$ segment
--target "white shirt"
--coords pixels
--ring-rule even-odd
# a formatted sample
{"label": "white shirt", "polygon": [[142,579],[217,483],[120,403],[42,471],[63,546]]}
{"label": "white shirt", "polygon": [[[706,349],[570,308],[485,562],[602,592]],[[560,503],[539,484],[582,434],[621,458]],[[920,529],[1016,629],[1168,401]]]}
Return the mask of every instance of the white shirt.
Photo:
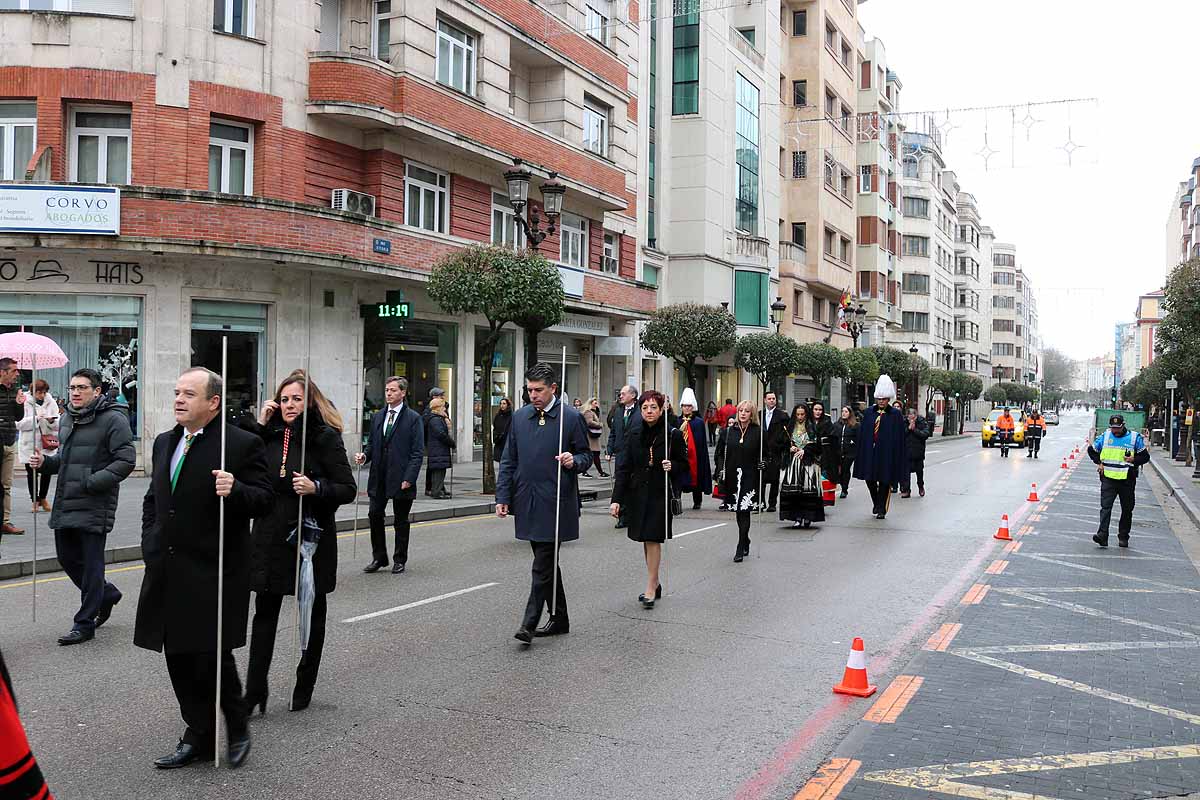
{"label": "white shirt", "polygon": [[[187,444],[187,438],[188,432],[185,427],[184,435],[180,437],[171,459],[169,476],[173,476],[179,463],[183,458],[185,445]],[[203,427],[192,433],[194,445],[195,438],[203,432]]]}
{"label": "white shirt", "polygon": [[763,427],[765,431],[770,428],[771,423],[773,416],[777,409],[764,408],[764,422]]}
{"label": "white shirt", "polygon": [[[388,410],[391,424],[394,424],[398,418],[405,403],[401,403],[394,406],[389,406]],[[384,428],[387,428],[389,422],[389,418],[385,418]]]}

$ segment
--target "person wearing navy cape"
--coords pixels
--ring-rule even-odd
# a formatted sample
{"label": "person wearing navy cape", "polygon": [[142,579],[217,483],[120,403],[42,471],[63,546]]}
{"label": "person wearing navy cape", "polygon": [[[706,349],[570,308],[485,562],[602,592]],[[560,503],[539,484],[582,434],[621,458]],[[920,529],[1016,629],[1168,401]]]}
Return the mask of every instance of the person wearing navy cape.
{"label": "person wearing navy cape", "polygon": [[891,485],[907,478],[910,469],[906,442],[907,422],[902,412],[889,403],[896,395],[895,384],[887,374],[879,376],[874,394],[876,404],[866,411],[859,426],[856,457],[854,467],[854,477],[865,481],[873,503],[872,513],[878,519],[885,519],[890,502]]}
{"label": "person wearing navy cape", "polygon": [[[561,401],[557,374],[552,366],[539,361],[524,374],[530,403],[514,412],[497,478],[496,495],[496,515],[501,518],[514,516],[516,538],[530,543],[533,554],[531,589],[522,622],[514,637],[528,646],[534,637],[569,633],[569,619],[561,571],[557,575],[557,592],[552,588],[555,582],[556,495],[559,542],[578,540],[580,508],[577,477],[590,467],[592,459],[586,427],[581,414]],[[537,628],[543,608],[553,608],[552,616],[543,627]],[[562,452],[559,448],[560,415],[562,427]],[[551,595],[558,595],[552,606]],[[561,469],[561,492],[558,484]]]}

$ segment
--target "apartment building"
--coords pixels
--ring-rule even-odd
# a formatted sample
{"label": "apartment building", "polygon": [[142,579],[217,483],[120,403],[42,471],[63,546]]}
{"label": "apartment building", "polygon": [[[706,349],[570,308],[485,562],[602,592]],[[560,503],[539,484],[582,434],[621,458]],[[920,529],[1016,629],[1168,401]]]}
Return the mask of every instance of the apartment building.
{"label": "apartment building", "polygon": [[[1015,245],[995,241],[993,246],[991,323],[992,335],[992,376],[998,382],[1023,382],[1024,364],[1024,282],[1018,287],[1018,271]],[[1022,306],[1018,312],[1018,302]],[[1023,327],[1019,335],[1018,327]]]}
{"label": "apartment building", "polygon": [[1185,181],[1181,181],[1173,194],[1167,216],[1165,250],[1165,276],[1169,274],[1178,264],[1188,259],[1192,253],[1191,245],[1193,232],[1197,222],[1196,216],[1193,212],[1192,195],[1195,189],[1195,178]]}
{"label": "apartment building", "polygon": [[[770,307],[780,295],[778,221],[780,217],[779,107],[775,93],[783,35],[778,17],[761,4],[702,9],[699,0],[650,0],[644,39],[647,68],[641,88],[649,100],[644,109],[646,176],[639,201],[647,210],[641,231],[647,283],[662,283],[662,303],[726,304],[737,318],[739,335],[772,328]],[[759,388],[733,366],[731,352],[702,367],[704,376],[696,394],[706,400],[757,396]],[[641,383],[678,393],[683,379],[671,363],[643,352]]]}
{"label": "apartment building", "polygon": [[1018,381],[1027,385],[1040,386],[1042,374],[1040,359],[1041,345],[1039,331],[1037,301],[1029,275],[1022,268],[1018,268],[1016,275],[1017,315],[1017,357],[1021,362],[1021,372]]}
{"label": "apartment building", "polygon": [[1115,385],[1119,386],[1136,375],[1141,368],[1139,356],[1137,322],[1115,324],[1114,353]]}
{"label": "apartment building", "polygon": [[902,85],[896,73],[889,67],[883,43],[878,38],[859,43],[864,59],[860,65],[857,97],[858,127],[857,145],[858,191],[856,199],[856,299],[867,311],[857,346],[884,345],[888,327],[897,328],[901,325],[900,284],[902,272],[900,258],[900,228],[899,149],[903,134],[903,118],[899,117]]}
{"label": "apartment building", "polygon": [[[408,376],[414,406],[436,385],[447,391],[463,460],[481,443],[481,404],[516,395],[525,360],[522,331],[507,329],[489,375],[477,369],[485,319],[445,315],[424,291],[431,266],[442,256],[474,243],[524,246],[503,174],[520,158],[531,174],[528,210],[543,213],[539,184],[562,185],[562,212],[539,251],[556,263],[568,300],[568,316],[539,340],[556,361],[567,347],[567,391],[609,398],[641,366],[634,325],[656,307],[656,289],[643,271],[638,241],[639,55],[637,0],[581,0],[519,7],[501,0],[401,2],[367,0],[279,3],[268,0],[215,0],[177,4],[160,0],[21,0],[0,15],[0,128],[4,181],[35,180],[46,188],[26,193],[67,206],[105,202],[103,215],[52,214],[41,229],[0,213],[0,331],[21,325],[56,337],[75,365],[100,365],[109,381],[125,390],[141,450],[172,423],[169,400],[176,375],[191,363],[218,367],[221,338],[229,340],[229,406],[233,411],[253,411],[287,372],[311,359],[313,376],[349,418],[348,445],[358,436],[362,420],[382,402],[384,376]],[[66,385],[62,372],[45,374],[56,392]]]}
{"label": "apartment building", "polygon": [[1138,357],[1139,369],[1149,366],[1156,356],[1155,349],[1157,328],[1163,319],[1162,304],[1166,292],[1160,289],[1139,296],[1136,321],[1138,336]]}
{"label": "apartment building", "polygon": [[[854,289],[858,191],[874,195],[886,190],[873,171],[870,181],[861,182],[857,162],[859,139],[864,136],[886,144],[881,131],[859,131],[857,109],[860,77],[869,67],[871,88],[886,92],[886,73],[880,83],[874,63],[858,48],[861,37],[855,0],[788,0],[780,5],[780,25],[788,35],[779,75],[780,91],[783,101],[781,155],[786,167],[780,214],[780,296],[787,307],[780,330],[801,342],[829,342],[844,349],[853,345],[848,334],[837,325],[838,304],[843,292]],[[872,209],[882,219],[887,217],[881,204]]]}
{"label": "apartment building", "polygon": [[[990,228],[984,225],[975,196],[961,189],[954,173],[947,173],[946,178],[956,189],[955,281],[954,366],[956,370],[977,376],[983,381],[985,389],[992,384],[992,245],[994,237]],[[979,409],[970,409],[971,416],[976,416]]]}

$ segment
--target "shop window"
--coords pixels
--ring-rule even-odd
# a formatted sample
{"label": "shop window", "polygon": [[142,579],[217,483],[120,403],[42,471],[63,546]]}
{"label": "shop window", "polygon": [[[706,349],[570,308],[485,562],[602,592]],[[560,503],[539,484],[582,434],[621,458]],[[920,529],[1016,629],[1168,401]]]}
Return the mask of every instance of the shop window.
{"label": "shop window", "polygon": [[13,103],[0,103],[0,180],[13,181],[24,180],[26,168],[35,148],[36,138],[36,104],[32,102],[17,102]]}
{"label": "shop window", "polygon": [[213,26],[215,31],[250,37],[254,37],[255,0],[214,0],[214,17]]}
{"label": "shop window", "polygon": [[582,269],[586,268],[587,254],[588,220],[574,214],[562,213],[560,224],[560,262],[567,265]]}
{"label": "shop window", "polygon": [[448,211],[448,174],[412,163],[407,163],[405,175],[405,213],[407,225],[438,233],[446,233]]}
{"label": "shop window", "polygon": [[[47,381],[55,398],[66,398],[70,374],[81,366],[93,367],[101,373],[104,390],[115,389],[130,409],[130,424],[135,437],[139,434],[139,390],[143,380],[140,374],[140,331],[143,319],[142,302],[140,297],[73,294],[36,294],[28,292],[0,293],[0,333],[24,330],[46,336],[58,344],[68,359],[68,365],[59,368],[38,370],[38,377]],[[32,374],[25,373],[22,380],[27,383]]]}
{"label": "shop window", "polygon": [[249,125],[214,119],[210,124],[209,161],[209,191],[246,195],[253,194],[253,130]]}
{"label": "shop window", "polygon": [[231,420],[246,414],[257,416],[262,403],[273,388],[264,386],[265,376],[267,306],[263,304],[196,299],[192,303],[191,334],[191,365],[204,367],[219,372],[221,368],[221,347],[223,338],[227,340],[227,364],[225,400],[225,410]]}
{"label": "shop window", "polygon": [[436,73],[438,82],[468,94],[474,94],[476,41],[474,36],[440,19],[437,25],[437,56]]}
{"label": "shop window", "polygon": [[126,184],[130,183],[131,163],[131,114],[127,111],[112,107],[72,108],[71,117],[71,147],[70,178],[71,182],[107,184]]}
{"label": "shop window", "polygon": [[374,0],[372,12],[372,55],[381,61],[390,62],[390,46],[391,0]]}
{"label": "shop window", "polygon": [[497,192],[492,192],[492,207],[491,240],[493,245],[519,251],[526,247],[526,240],[524,231],[517,220],[514,210],[505,195]]}
{"label": "shop window", "polygon": [[735,273],[735,316],[738,325],[762,327],[767,326],[767,294],[769,274],[738,269]]}
{"label": "shop window", "polygon": [[480,449],[483,445],[483,420],[482,411],[485,396],[492,407],[493,420],[499,407],[501,400],[507,398],[512,404],[518,401],[513,392],[520,393],[520,388],[513,383],[513,373],[515,353],[515,340],[512,331],[503,332],[496,348],[487,386],[485,390],[481,369],[478,365],[482,356],[481,345],[487,330],[476,328],[475,351],[472,363],[476,365],[473,370],[474,381],[473,410],[473,446]]}

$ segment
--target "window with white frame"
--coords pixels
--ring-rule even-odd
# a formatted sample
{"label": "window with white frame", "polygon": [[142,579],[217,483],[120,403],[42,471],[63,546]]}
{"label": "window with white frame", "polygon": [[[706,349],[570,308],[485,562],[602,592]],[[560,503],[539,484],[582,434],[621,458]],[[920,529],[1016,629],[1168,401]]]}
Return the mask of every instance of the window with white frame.
{"label": "window with white frame", "polygon": [[860,165],[860,172],[859,193],[871,193],[873,190],[873,171],[871,165]]}
{"label": "window with white frame", "polygon": [[37,111],[35,102],[0,103],[0,180],[24,181],[26,168],[35,148],[36,142],[36,121]]}
{"label": "window with white frame", "polygon": [[609,22],[611,18],[611,10],[609,0],[589,0],[585,5],[585,25],[584,30],[586,35],[604,44],[608,44]]}
{"label": "window with white frame", "polygon": [[372,55],[381,61],[390,62],[390,48],[391,0],[373,0],[372,19]]}
{"label": "window with white frame", "polygon": [[474,94],[476,41],[474,36],[440,19],[437,25],[437,57],[436,72],[438,82],[468,94]]}
{"label": "window with white frame", "polygon": [[253,130],[249,125],[228,121],[213,119],[210,123],[209,162],[209,191],[246,195],[253,194]]}
{"label": "window with white frame", "polygon": [[213,26],[216,31],[250,37],[254,37],[255,0],[214,0],[214,11]]}
{"label": "window with white frame", "polygon": [[560,220],[560,255],[559,260],[564,264],[582,269],[586,268],[587,253],[588,221],[576,214],[562,213]]}
{"label": "window with white frame", "polygon": [[609,110],[608,108],[590,99],[585,98],[583,113],[583,144],[585,149],[602,156],[607,156],[608,148]]}
{"label": "window with white frame", "polygon": [[492,192],[492,207],[491,240],[493,245],[520,251],[526,247],[526,239],[525,234],[506,195],[496,192]]}
{"label": "window with white frame", "polygon": [[617,234],[609,232],[605,232],[603,239],[603,247],[602,268],[605,273],[617,274],[619,270],[619,239]]}
{"label": "window with white frame", "polygon": [[71,182],[110,184],[126,184],[130,183],[131,163],[131,112],[116,107],[72,108],[71,117],[71,146],[70,177]]}
{"label": "window with white frame", "polygon": [[447,227],[449,198],[448,177],[446,173],[412,163],[407,163],[405,173],[405,221],[407,225],[438,233],[446,233]]}

